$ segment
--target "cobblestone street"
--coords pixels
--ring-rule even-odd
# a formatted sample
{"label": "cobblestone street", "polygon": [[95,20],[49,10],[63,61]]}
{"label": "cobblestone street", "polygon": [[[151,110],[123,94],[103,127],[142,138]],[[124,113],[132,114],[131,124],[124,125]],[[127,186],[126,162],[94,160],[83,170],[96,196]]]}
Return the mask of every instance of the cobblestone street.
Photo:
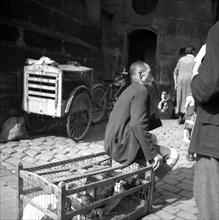
{"label": "cobblestone street", "polygon": [[[18,162],[22,162],[25,167],[29,167],[72,158],[103,151],[104,134],[106,122],[104,121],[96,125],[91,126],[90,130],[84,140],[76,143],[69,138],[64,128],[54,130],[52,128],[46,135],[34,136],[27,140],[16,141],[12,141],[4,144],[0,144],[1,156],[1,214],[0,219],[15,219],[16,217],[16,179],[16,167]],[[188,162],[186,159],[188,145],[182,141],[183,125],[178,125],[177,120],[163,119],[163,126],[151,132],[158,136],[158,143],[170,146],[176,149],[179,153],[180,157],[178,162],[171,173],[156,185],[155,197],[160,199],[161,203],[154,204],[153,211],[152,213],[142,218],[142,220],[173,219],[178,220],[182,219],[195,220],[197,211],[192,192],[193,174],[193,168],[194,162]],[[9,190],[12,195],[7,200],[5,196]],[[11,206],[10,215],[8,214],[9,210],[6,210]]]}

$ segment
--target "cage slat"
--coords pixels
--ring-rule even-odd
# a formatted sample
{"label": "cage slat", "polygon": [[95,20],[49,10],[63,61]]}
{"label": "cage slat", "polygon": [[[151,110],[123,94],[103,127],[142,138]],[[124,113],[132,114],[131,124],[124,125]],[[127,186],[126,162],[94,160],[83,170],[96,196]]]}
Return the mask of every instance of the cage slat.
{"label": "cage slat", "polygon": [[37,183],[37,186],[40,187],[41,187],[47,191],[48,193],[55,194],[55,195],[59,193],[59,190],[58,192],[57,188],[53,183],[48,181],[44,178],[34,173],[29,173],[31,172],[21,170],[20,173],[20,177],[27,180],[28,182],[33,184]]}

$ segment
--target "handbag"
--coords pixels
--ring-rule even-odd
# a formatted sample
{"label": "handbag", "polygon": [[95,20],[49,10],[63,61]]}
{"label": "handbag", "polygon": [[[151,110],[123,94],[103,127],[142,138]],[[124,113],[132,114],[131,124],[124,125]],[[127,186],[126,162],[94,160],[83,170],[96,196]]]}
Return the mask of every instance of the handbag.
{"label": "handbag", "polygon": [[149,120],[149,131],[150,131],[162,126],[162,123],[159,117],[156,113],[154,113],[150,115]]}

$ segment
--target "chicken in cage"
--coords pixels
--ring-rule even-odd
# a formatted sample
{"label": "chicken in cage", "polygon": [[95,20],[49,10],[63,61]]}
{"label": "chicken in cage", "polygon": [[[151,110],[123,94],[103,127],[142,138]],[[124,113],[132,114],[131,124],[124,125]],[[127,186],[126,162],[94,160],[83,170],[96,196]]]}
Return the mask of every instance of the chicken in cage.
{"label": "chicken in cage", "polygon": [[[83,219],[123,219],[129,217],[129,219],[135,219],[149,213],[151,208],[153,187],[153,171],[152,167],[141,167],[137,164],[133,164],[129,166],[125,166],[117,163],[104,153],[91,155],[41,166],[25,169],[20,166],[18,170],[18,183],[19,187],[18,206],[19,214],[18,219],[28,220],[32,219],[37,220],[66,219],[64,220]],[[144,176],[150,172],[150,178],[145,180]]]}

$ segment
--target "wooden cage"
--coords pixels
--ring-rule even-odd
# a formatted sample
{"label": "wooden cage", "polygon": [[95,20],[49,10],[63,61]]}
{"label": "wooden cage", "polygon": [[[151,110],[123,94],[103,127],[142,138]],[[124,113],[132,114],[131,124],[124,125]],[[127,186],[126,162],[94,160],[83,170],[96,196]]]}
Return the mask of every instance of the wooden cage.
{"label": "wooden cage", "polygon": [[95,219],[136,219],[149,213],[152,205],[152,200],[154,180],[154,175],[152,167],[142,167],[136,163],[129,166],[122,165],[111,160],[109,156],[103,153],[94,154],[73,159],[24,169],[20,163],[18,169],[18,219],[28,220],[35,219],[52,220]]}

